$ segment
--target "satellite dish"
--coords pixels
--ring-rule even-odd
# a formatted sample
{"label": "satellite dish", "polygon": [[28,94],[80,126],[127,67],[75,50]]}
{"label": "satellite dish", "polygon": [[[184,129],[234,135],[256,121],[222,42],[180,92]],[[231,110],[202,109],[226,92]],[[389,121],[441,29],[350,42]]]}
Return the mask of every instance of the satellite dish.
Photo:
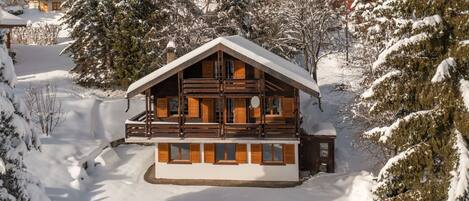
{"label": "satellite dish", "polygon": [[254,108],[258,108],[260,105],[260,100],[258,96],[253,96],[250,101],[251,107]]}

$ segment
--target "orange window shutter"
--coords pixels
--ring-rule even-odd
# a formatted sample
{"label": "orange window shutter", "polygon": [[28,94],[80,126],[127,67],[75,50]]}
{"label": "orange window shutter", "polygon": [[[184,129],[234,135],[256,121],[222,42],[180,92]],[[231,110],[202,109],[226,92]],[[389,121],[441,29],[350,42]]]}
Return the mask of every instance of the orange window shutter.
{"label": "orange window shutter", "polygon": [[166,117],[168,117],[168,99],[166,98],[157,98],[157,107],[156,105],[157,111],[157,117],[161,118]]}
{"label": "orange window shutter", "polygon": [[234,123],[246,123],[246,100],[241,98],[236,98],[238,99],[233,99],[234,103]]}
{"label": "orange window shutter", "polygon": [[213,78],[214,76],[214,61],[207,60],[203,60],[205,61],[202,61],[202,77],[205,78]]}
{"label": "orange window shutter", "polygon": [[236,144],[236,161],[239,163],[247,163],[247,145],[245,144]]}
{"label": "orange window shutter", "polygon": [[169,160],[169,144],[165,143],[158,143],[158,162],[168,162]]}
{"label": "orange window shutter", "polygon": [[197,98],[192,97],[188,97],[188,117],[192,118],[196,118],[199,117],[199,99]]}
{"label": "orange window shutter", "polygon": [[284,155],[284,159],[286,164],[295,164],[295,145],[293,144],[284,144],[283,147]]}
{"label": "orange window shutter", "polygon": [[294,98],[288,97],[283,97],[281,101],[282,107],[282,116],[284,117],[291,118],[295,117],[295,112],[294,114],[295,108]]}
{"label": "orange window shutter", "polygon": [[192,163],[199,163],[201,162],[200,157],[200,144],[190,144],[190,159]]}
{"label": "orange window shutter", "polygon": [[216,145],[212,144],[204,144],[204,162],[207,163],[214,163],[215,161],[215,155],[214,150],[215,152],[214,146]]}
{"label": "orange window shutter", "polygon": [[239,60],[235,60],[234,63],[234,70],[233,79],[245,79],[246,72],[245,67],[245,63]]}
{"label": "orange window shutter", "polygon": [[213,122],[214,120],[214,110],[215,112],[214,103],[214,99],[202,99],[201,105],[202,111],[202,115],[201,113],[202,118],[202,122],[206,122],[205,123],[209,122]]}
{"label": "orange window shutter", "polygon": [[251,163],[256,164],[261,164],[262,158],[262,148],[261,144],[251,144]]}

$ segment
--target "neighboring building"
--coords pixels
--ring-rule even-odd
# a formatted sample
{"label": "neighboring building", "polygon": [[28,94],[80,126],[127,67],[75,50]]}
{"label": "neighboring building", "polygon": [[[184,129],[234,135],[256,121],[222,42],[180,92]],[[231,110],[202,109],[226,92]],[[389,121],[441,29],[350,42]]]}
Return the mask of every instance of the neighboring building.
{"label": "neighboring building", "polygon": [[13,15],[9,13],[1,8],[0,9],[0,29],[9,29],[9,30],[6,36],[7,36],[6,41],[4,41],[6,44],[6,46],[9,50],[10,52],[11,48],[11,32],[13,28],[18,27],[26,27],[27,25],[27,21],[22,18],[18,16]]}
{"label": "neighboring building", "polygon": [[61,9],[61,7],[62,3],[66,0],[37,0],[38,4],[38,9],[43,12],[58,11],[62,10]]}
{"label": "neighboring building", "polygon": [[[299,107],[300,103],[299,95],[300,90],[316,97],[320,97],[319,88],[308,72],[302,68],[276,55],[240,36],[230,36],[215,39],[175,60],[174,45],[169,43],[167,59],[171,62],[130,85],[126,95],[128,99],[140,94],[145,94],[146,111],[126,121],[126,143],[155,143],[155,176],[158,181],[173,181],[218,180],[299,182],[300,150],[317,153],[304,153],[310,158],[302,162],[303,170],[320,171],[320,149],[327,162],[324,171],[333,172],[334,163],[333,146],[335,136],[330,136],[323,143],[302,132]],[[306,139],[302,149],[298,149],[303,135]]]}

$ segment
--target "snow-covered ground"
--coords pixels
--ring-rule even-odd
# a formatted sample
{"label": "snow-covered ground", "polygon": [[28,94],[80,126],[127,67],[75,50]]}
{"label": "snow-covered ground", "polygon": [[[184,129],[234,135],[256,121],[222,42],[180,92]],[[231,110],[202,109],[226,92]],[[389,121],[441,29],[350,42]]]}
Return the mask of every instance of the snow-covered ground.
{"label": "snow-covered ground", "polygon": [[[356,79],[358,73],[340,68],[341,63],[337,56],[327,57],[321,61],[318,74],[324,112],[320,112],[308,96],[303,96],[303,108],[310,108],[315,119],[332,122],[337,127],[336,153],[337,173],[316,175],[298,187],[276,189],[197,186],[156,185],[146,183],[143,179],[143,174],[154,161],[154,146],[122,145],[112,149],[107,147],[105,154],[100,155],[103,149],[108,146],[110,141],[124,137],[124,120],[143,110],[138,98],[132,101],[130,111],[125,114],[126,101],[120,92],[105,92],[81,87],[73,83],[72,76],[68,71],[73,67],[73,63],[67,55],[59,56],[59,52],[68,44],[65,37],[64,42],[57,45],[47,46],[13,45],[13,49],[17,52],[16,72],[19,77],[15,91],[22,95],[28,87],[51,83],[56,86],[66,119],[51,136],[42,136],[42,152],[30,152],[25,156],[26,163],[32,173],[38,176],[44,184],[47,194],[54,200],[70,200],[74,201],[97,200],[138,201],[153,200],[227,200],[371,200],[369,191],[374,183],[371,174],[362,170],[369,170],[367,158],[353,147],[354,137],[360,127],[343,118],[340,109],[351,102],[354,96],[352,92],[335,90],[337,84],[346,83]],[[33,10],[25,10],[24,17],[33,21],[47,21],[56,23],[60,13],[50,14],[37,13]],[[89,165],[86,171],[81,167],[86,161]],[[94,167],[95,160],[101,164]]]}

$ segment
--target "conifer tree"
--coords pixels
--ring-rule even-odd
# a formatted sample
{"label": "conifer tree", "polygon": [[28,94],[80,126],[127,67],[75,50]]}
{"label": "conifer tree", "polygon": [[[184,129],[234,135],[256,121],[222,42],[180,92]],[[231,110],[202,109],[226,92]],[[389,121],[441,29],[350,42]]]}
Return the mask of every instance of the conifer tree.
{"label": "conifer tree", "polygon": [[150,29],[148,22],[149,17],[153,9],[153,3],[149,0],[121,0],[116,3],[116,13],[114,17],[114,28],[111,35],[113,39],[112,44],[113,56],[114,60],[113,65],[114,76],[113,79],[118,82],[117,84],[123,87],[127,87],[132,82],[147,74],[146,68],[139,64],[140,59],[144,53],[143,44],[144,36]]}
{"label": "conifer tree", "polygon": [[166,47],[169,41],[173,41],[176,46],[176,53],[179,57],[192,50],[211,39],[215,36],[214,32],[210,28],[203,17],[203,13],[192,0],[181,0],[177,1],[165,0],[155,2],[154,8],[148,21],[148,23],[151,27],[144,39],[144,48],[146,52],[142,55],[141,65],[152,71],[166,64],[166,58],[164,55],[166,52]]}
{"label": "conifer tree", "polygon": [[70,0],[63,3],[66,10],[64,17],[62,19],[64,24],[71,28],[71,37],[75,39],[63,52],[70,52],[76,65],[73,71],[78,73],[77,81],[81,84],[94,86],[107,87],[111,84],[112,78],[112,53],[111,48],[112,38],[109,37],[114,25],[113,21],[114,11],[113,7],[114,5],[112,0]]}
{"label": "conifer tree", "polygon": [[253,11],[258,8],[258,1],[252,0],[220,0],[217,5],[217,7],[215,10],[215,17],[210,21],[213,21],[212,27],[214,27],[216,32],[220,35],[239,35],[244,37],[250,39],[252,38],[253,26],[252,22],[253,18]]}
{"label": "conifer tree", "polygon": [[[49,200],[45,193],[41,183],[27,171],[26,167],[23,161],[23,157],[26,151],[33,149],[39,149],[40,143],[38,136],[30,121],[29,113],[26,110],[26,106],[18,96],[13,93],[13,88],[16,81],[12,59],[8,55],[6,48],[2,44],[0,50],[0,200],[11,201],[45,201]],[[2,37],[4,33],[1,33]]]}
{"label": "conifer tree", "polygon": [[469,79],[469,46],[464,41],[468,41],[469,2],[462,0],[451,1],[397,0],[388,0],[376,1],[360,0],[355,3],[356,29],[359,37],[367,46],[378,48],[380,53],[372,66],[372,73],[368,75],[374,80],[362,95],[360,105],[366,108],[365,116],[379,120],[374,122],[379,126],[364,133],[364,137],[385,149],[389,159],[381,170],[378,176],[378,186],[373,190],[379,200],[468,200],[469,162],[467,142],[469,138],[469,107],[465,107],[462,95],[462,83]]}

